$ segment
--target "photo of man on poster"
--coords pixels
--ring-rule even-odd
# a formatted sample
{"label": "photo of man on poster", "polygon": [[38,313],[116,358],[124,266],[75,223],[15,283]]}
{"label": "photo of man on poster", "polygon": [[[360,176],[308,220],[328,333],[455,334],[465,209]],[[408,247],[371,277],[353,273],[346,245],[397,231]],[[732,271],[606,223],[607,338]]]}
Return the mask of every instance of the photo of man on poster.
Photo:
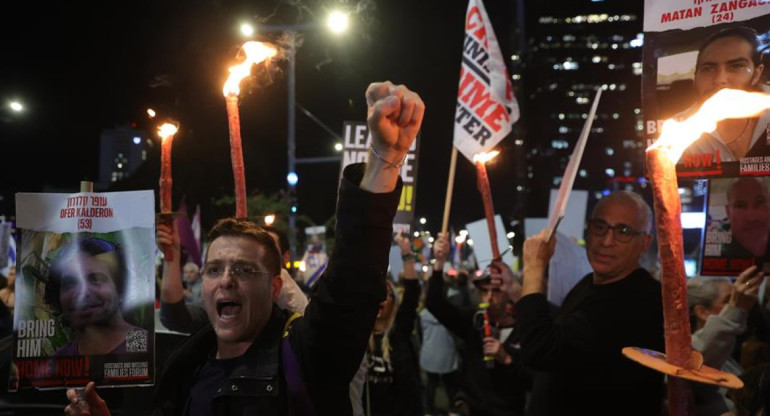
{"label": "photo of man on poster", "polygon": [[706,242],[704,249],[703,274],[714,274],[723,275],[741,271],[742,267],[747,267],[766,257],[768,238],[770,234],[770,193],[769,178],[742,177],[740,178],[712,179],[710,184],[708,216],[712,219],[706,230]]}
{"label": "photo of man on poster", "polygon": [[72,340],[61,347],[53,354],[57,356],[68,356],[118,354],[129,352],[147,352],[147,330],[131,324],[124,319],[123,304],[123,295],[129,271],[122,246],[101,238],[76,236],[72,241],[58,251],[50,266],[45,291],[44,300],[72,332]]}
{"label": "photo of man on poster", "polygon": [[[712,33],[699,47],[697,55],[693,83],[698,101],[686,110],[678,114],[675,118],[684,119],[695,113],[703,102],[723,88],[737,89],[747,91],[761,91],[770,92],[770,88],[765,83],[764,58],[759,33],[753,28],[746,26],[731,26]],[[715,131],[704,135],[687,148],[684,155],[707,154],[719,153],[721,162],[734,162],[748,156],[761,156],[770,155],[770,146],[766,137],[767,126],[770,121],[770,111],[765,111],[756,117],[741,119],[727,119],[718,123]]]}

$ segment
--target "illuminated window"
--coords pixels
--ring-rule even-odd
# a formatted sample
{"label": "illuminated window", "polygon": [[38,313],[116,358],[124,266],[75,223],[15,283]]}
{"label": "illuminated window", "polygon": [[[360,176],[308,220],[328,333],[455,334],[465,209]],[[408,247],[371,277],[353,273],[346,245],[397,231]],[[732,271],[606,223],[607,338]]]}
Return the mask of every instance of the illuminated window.
{"label": "illuminated window", "polygon": [[557,139],[559,140],[553,140],[552,143],[552,148],[557,149],[566,149],[570,146],[569,145],[567,141],[562,139]]}

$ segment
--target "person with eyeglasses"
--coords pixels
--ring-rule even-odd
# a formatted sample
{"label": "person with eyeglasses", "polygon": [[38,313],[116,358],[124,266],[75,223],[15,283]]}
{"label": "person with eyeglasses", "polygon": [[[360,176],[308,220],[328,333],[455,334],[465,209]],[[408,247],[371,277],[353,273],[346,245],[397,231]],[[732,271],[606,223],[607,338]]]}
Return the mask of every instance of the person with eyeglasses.
{"label": "person with eyeglasses", "polygon": [[744,177],[733,180],[727,190],[725,211],[732,241],[721,246],[721,256],[728,258],[740,258],[763,257],[768,247],[768,237],[770,233],[770,196],[766,183],[756,178]]}
{"label": "person with eyeglasses", "polygon": [[[401,194],[400,167],[419,130],[425,107],[419,96],[402,85],[380,82],[369,84],[366,94],[372,148],[368,162],[345,167],[340,183],[337,203],[335,245],[327,268],[318,283],[303,316],[282,311],[275,303],[282,285],[280,255],[268,233],[248,220],[231,218],[220,220],[208,234],[209,245],[204,260],[202,298],[210,324],[189,337],[168,359],[157,386],[153,405],[155,415],[350,415],[352,410],[348,392],[349,384],[360,365],[381,303],[386,297],[386,281],[393,221]],[[107,407],[89,382],[81,398],[74,389],[66,392],[70,404],[64,409],[67,415],[109,415]]]}
{"label": "person with eyeglasses", "polygon": [[[62,320],[72,331],[72,339],[55,351],[54,356],[66,356],[120,354],[139,351],[128,350],[126,343],[127,336],[138,337],[147,340],[147,331],[126,321],[123,309],[123,295],[128,276],[125,254],[121,246],[101,238],[76,236],[73,240],[58,250],[50,266],[44,292],[44,301]],[[146,344],[143,351],[148,351]]]}
{"label": "person with eyeglasses", "polygon": [[[181,248],[178,227],[172,227],[158,222],[156,226],[156,242],[159,248],[163,249],[169,247],[174,254],[171,261],[163,260],[160,293],[160,321],[166,329],[183,333],[193,333],[209,323],[199,295],[197,302],[188,302],[182,282],[182,276],[180,270]],[[282,285],[276,302],[279,307],[290,312],[304,313],[308,300],[305,294],[286,269],[281,268]],[[280,237],[276,230],[270,228],[262,227],[274,241],[276,249],[283,253]],[[202,287],[203,280],[199,279],[196,283]],[[285,263],[285,259],[282,253],[281,264]]]}
{"label": "person with eyeglasses", "polygon": [[523,297],[517,302],[517,314],[521,331],[521,353],[524,363],[537,371],[526,415],[631,415],[648,416],[661,414],[664,387],[662,374],[627,359],[620,353],[623,347],[631,346],[663,351],[664,345],[661,286],[648,271],[640,266],[640,260],[652,243],[652,212],[648,204],[637,194],[626,191],[617,191],[603,198],[597,203],[587,224],[586,239],[586,253],[593,271],[584,277],[568,294],[555,316],[550,315],[546,297],[548,261],[553,254],[555,240],[546,241],[545,231],[526,240],[523,247]]}

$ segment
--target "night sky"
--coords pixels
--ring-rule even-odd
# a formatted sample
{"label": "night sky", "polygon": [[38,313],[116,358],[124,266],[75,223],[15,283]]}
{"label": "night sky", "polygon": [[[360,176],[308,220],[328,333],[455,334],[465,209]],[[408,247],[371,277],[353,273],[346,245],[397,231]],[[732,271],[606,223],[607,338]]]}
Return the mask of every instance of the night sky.
{"label": "night sky", "polygon": [[[148,121],[144,111],[149,106],[177,119],[182,126],[174,141],[173,160],[175,206],[183,194],[188,202],[204,206],[204,218],[211,220],[210,201],[233,191],[225,103],[220,88],[244,38],[238,33],[239,22],[260,17],[272,25],[324,19],[325,11],[338,4],[355,9],[350,32],[338,38],[321,31],[306,33],[297,54],[296,101],[341,135],[343,120],[365,120],[364,92],[369,82],[388,79],[408,86],[423,96],[427,109],[423,125],[417,191],[417,216],[428,217],[428,230],[439,231],[452,136],[466,0],[419,1],[401,0],[324,2],[291,0],[258,2],[145,0],[127,2],[60,2],[52,6],[22,2],[14,13],[4,12],[0,22],[3,44],[0,83],[0,139],[1,143],[0,190],[5,199],[0,204],[0,214],[12,215],[14,192],[76,192],[80,180],[97,180],[99,133],[104,129],[134,123],[139,128],[154,132],[154,122]],[[286,62],[277,61],[271,71],[260,73],[257,81],[243,89],[240,109],[248,192],[274,193],[286,186]],[[300,212],[323,224],[333,213],[339,164],[300,165],[298,191]],[[476,188],[473,165],[459,157],[452,221],[457,228],[484,215]],[[301,112],[297,112],[297,157],[333,156],[335,139]],[[505,55],[510,57],[511,0],[486,0],[486,5]],[[505,156],[489,171],[498,212],[512,205],[512,170],[505,167]],[[159,149],[154,149],[145,165],[119,189],[157,189]],[[20,99],[27,108],[20,117],[7,111],[8,100]]]}

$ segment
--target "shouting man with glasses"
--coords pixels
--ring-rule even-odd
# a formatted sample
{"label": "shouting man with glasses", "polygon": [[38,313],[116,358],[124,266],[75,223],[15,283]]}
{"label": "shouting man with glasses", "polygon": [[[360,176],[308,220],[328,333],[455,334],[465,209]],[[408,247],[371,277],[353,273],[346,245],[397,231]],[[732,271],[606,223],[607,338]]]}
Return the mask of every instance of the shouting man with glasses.
{"label": "shouting man with glasses", "polygon": [[[316,286],[303,318],[284,312],[275,303],[282,284],[280,275],[281,259],[273,241],[267,232],[245,219],[223,219],[211,231],[203,271],[203,303],[210,324],[195,333],[168,358],[156,391],[154,415],[351,415],[352,411],[347,389],[362,360],[381,303],[386,297],[386,277],[393,222],[401,191],[400,167],[420,127],[425,107],[418,95],[403,86],[385,82],[371,84],[367,90],[368,123],[372,138],[369,161],[365,164],[354,164],[345,168],[339,191],[335,245],[328,267]],[[65,410],[68,415],[108,415],[105,403],[96,394],[91,383],[86,387],[82,401],[74,390],[68,390],[67,396],[71,403]]]}
{"label": "shouting man with glasses", "polygon": [[524,363],[537,371],[527,415],[660,415],[663,389],[663,375],[622,357],[622,347],[633,346],[662,351],[664,347],[661,286],[640,264],[640,260],[651,244],[652,211],[647,203],[637,194],[620,190],[598,201],[587,227],[587,256],[593,272],[584,277],[570,292],[554,317],[550,315],[546,295],[546,268],[553,253],[555,240],[546,241],[544,232],[527,239],[523,249],[523,296],[516,305],[521,331],[521,350]]}

